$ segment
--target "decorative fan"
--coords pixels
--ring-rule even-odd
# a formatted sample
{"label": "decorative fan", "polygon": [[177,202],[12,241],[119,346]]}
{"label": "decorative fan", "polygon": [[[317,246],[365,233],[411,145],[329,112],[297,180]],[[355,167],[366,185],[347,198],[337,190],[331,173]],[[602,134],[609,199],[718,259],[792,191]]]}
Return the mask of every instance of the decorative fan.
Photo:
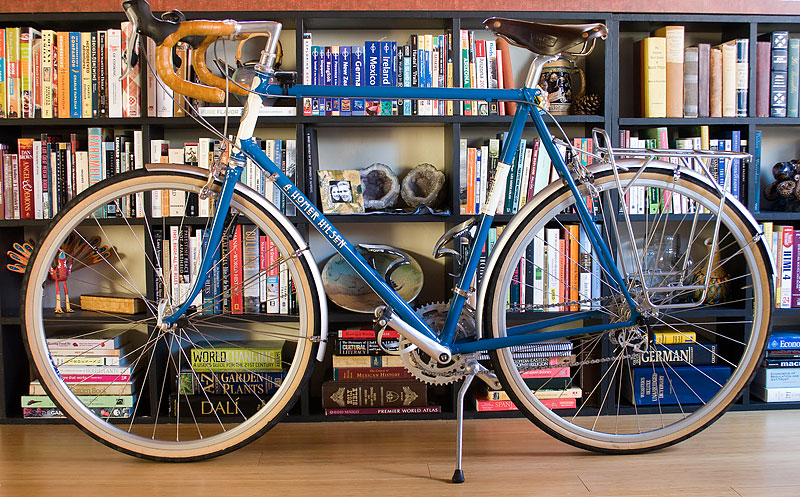
{"label": "decorative fan", "polygon": [[[55,313],[62,313],[59,282],[63,284],[65,307],[65,312],[73,312],[70,304],[67,286],[67,280],[72,272],[90,266],[107,259],[110,253],[109,247],[100,245],[100,236],[87,240],[77,232],[73,232],[62,245],[53,261],[48,276],[56,283],[56,300]],[[35,244],[32,239],[26,242],[13,244],[14,251],[7,251],[8,256],[16,263],[7,264],[7,269],[14,272],[24,273]]]}

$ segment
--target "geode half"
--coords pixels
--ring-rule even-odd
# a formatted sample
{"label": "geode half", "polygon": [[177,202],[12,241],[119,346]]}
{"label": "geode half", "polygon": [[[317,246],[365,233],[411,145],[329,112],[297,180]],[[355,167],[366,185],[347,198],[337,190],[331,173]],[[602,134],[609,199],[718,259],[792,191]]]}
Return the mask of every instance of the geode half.
{"label": "geode half", "polygon": [[375,163],[359,171],[362,185],[362,193],[366,209],[379,210],[393,207],[397,201],[400,191],[400,184],[397,176],[392,169],[385,165],[380,163]]}
{"label": "geode half", "polygon": [[416,167],[406,175],[402,182],[401,195],[404,201],[413,208],[423,204],[433,209],[438,208],[444,200],[447,192],[444,188],[446,180],[445,174],[428,163],[423,163]]}

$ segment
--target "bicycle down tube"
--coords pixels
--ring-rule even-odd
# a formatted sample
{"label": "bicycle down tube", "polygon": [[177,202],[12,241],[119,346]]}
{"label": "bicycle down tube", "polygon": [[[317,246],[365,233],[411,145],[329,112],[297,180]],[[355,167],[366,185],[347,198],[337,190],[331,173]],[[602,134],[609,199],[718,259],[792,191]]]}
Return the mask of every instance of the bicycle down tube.
{"label": "bicycle down tube", "polygon": [[[410,329],[405,331],[419,333],[419,338],[434,351],[447,351],[451,354],[468,353],[564,337],[574,333],[574,329],[531,334],[538,330],[587,318],[587,313],[548,319],[509,329],[509,336],[466,343],[454,343],[455,328],[470,291],[469,286],[477,267],[481,250],[487,239],[497,206],[503,194],[507,177],[529,114],[558,173],[576,197],[580,198],[580,192],[556,147],[539,110],[530,102],[535,93],[528,90],[484,90],[444,88],[323,87],[311,85],[295,85],[287,89],[272,85],[253,83],[254,93],[250,93],[239,131],[238,145],[242,152],[232,154],[221,192],[218,196],[208,246],[216,246],[222,236],[223,220],[229,208],[235,184],[241,174],[245,159],[249,158],[261,168],[287,198],[353,268]],[[255,93],[301,98],[308,96],[333,97],[445,99],[454,100],[515,100],[519,102],[509,130],[509,137],[504,144],[492,191],[487,194],[487,203],[479,215],[478,229],[463,270],[457,282],[441,334],[437,335],[355,249],[333,225],[272,161],[258,146],[252,136],[262,98]],[[630,319],[625,322],[585,327],[587,333],[609,330],[633,325],[639,314],[622,278],[584,203],[576,202],[579,217],[589,236],[591,244],[597,251],[600,263],[611,277],[612,282],[623,294],[632,310]],[[211,259],[205,251],[196,282],[187,298],[176,311],[162,320],[171,326],[187,311],[195,296],[199,293],[211,267]]]}

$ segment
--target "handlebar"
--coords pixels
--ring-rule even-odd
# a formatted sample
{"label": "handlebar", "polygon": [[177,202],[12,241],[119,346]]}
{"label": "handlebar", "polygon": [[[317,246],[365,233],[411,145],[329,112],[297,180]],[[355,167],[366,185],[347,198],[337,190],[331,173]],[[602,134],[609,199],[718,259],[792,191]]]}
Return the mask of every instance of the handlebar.
{"label": "handlebar", "polygon": [[[268,35],[269,39],[265,50],[268,54],[269,62],[265,67],[270,67],[275,55],[282,24],[272,21],[259,21],[239,22],[232,20],[204,20],[182,21],[159,19],[153,16],[149,3],[145,0],[126,0],[121,4],[136,33],[151,37],[156,43],[156,71],[164,83],[175,91],[187,97],[214,103],[224,103],[227,90],[242,95],[247,95],[246,91],[236,85],[228,85],[225,79],[214,75],[209,71],[205,62],[207,48],[219,37],[226,37],[236,40],[253,33],[263,33]],[[195,83],[184,80],[175,73],[172,62],[172,50],[175,44],[185,39],[194,47],[193,63],[197,76],[204,84]]]}

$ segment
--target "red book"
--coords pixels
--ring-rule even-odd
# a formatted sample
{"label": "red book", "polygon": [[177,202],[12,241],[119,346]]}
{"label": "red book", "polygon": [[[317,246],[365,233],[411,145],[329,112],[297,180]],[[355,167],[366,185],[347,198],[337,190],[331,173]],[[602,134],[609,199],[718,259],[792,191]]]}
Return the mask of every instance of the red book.
{"label": "red book", "polygon": [[231,310],[232,314],[243,314],[242,274],[242,246],[241,225],[237,225],[234,232],[233,236],[230,240],[229,244],[231,299]]}
{"label": "red book", "polygon": [[[566,366],[559,368],[537,368],[520,371],[521,378],[561,378],[570,376],[570,368]],[[551,359],[557,359],[556,357]]]}
{"label": "red book", "polygon": [[[338,339],[356,339],[360,340],[365,339],[377,339],[377,333],[373,330],[338,330]],[[395,330],[387,329],[382,336],[385,338],[399,338],[399,333]]]}
{"label": "red book", "polygon": [[[502,64],[503,79],[503,88],[508,89],[513,89],[514,87],[513,72],[511,62],[510,48],[508,42],[502,38],[498,38],[496,44],[496,48],[498,52],[502,52],[500,60],[498,60],[498,65]],[[512,102],[504,102],[505,112],[508,115],[513,115],[516,111],[516,103]]]}
{"label": "red book", "polygon": [[69,383],[103,383],[126,382],[131,382],[131,375],[127,374],[60,374],[64,382]]}
{"label": "red book", "polygon": [[756,66],[756,117],[769,117],[770,105],[770,79],[771,57],[771,45],[769,41],[757,41]]}
{"label": "red book", "polygon": [[441,413],[441,406],[423,406],[421,407],[358,407],[336,408],[329,408],[324,410],[326,415],[380,415],[405,414],[418,414]]}
{"label": "red book", "polygon": [[33,139],[27,138],[18,138],[19,182],[18,186],[20,199],[20,219],[34,219],[35,215],[34,201],[33,156]]}
{"label": "red book", "polygon": [[[494,400],[490,400],[476,399],[476,409],[478,412],[507,411],[518,410],[513,401],[507,400],[502,400],[498,401]],[[540,402],[546,407],[550,409],[575,409],[577,405],[577,400],[574,398],[557,398],[555,399],[540,399]]]}
{"label": "red book", "polygon": [[259,311],[261,313],[265,313],[268,298],[267,293],[267,279],[265,270],[268,268],[269,264],[268,257],[269,253],[268,246],[268,240],[267,236],[259,236],[259,265],[260,269],[259,274],[259,287],[260,301],[261,303]]}

